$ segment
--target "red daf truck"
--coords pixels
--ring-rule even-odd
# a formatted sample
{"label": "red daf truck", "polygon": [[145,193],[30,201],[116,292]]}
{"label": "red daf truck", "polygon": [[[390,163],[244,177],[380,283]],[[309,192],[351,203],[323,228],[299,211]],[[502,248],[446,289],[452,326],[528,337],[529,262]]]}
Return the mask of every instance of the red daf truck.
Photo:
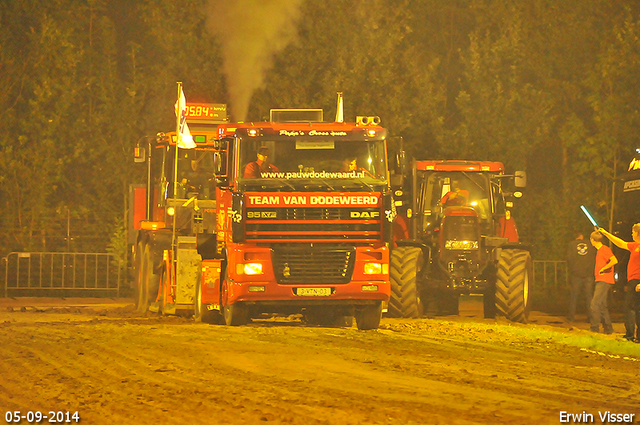
{"label": "red daf truck", "polygon": [[[274,110],[269,122],[245,123],[212,123],[210,128],[189,124],[197,146],[193,150],[176,148],[173,133],[159,143],[150,162],[152,194],[150,218],[141,222],[136,251],[138,304],[141,311],[147,308],[165,313],[193,313],[198,320],[209,321],[223,320],[228,325],[240,325],[259,315],[271,313],[286,314],[302,313],[308,322],[326,325],[346,323],[354,316],[359,329],[374,329],[379,326],[383,302],[389,301],[389,246],[395,214],[389,187],[386,148],[386,130],[378,125],[378,117],[359,117],[355,123],[323,122],[321,110]],[[202,164],[197,175],[195,162]],[[174,180],[180,186],[174,191]]]}

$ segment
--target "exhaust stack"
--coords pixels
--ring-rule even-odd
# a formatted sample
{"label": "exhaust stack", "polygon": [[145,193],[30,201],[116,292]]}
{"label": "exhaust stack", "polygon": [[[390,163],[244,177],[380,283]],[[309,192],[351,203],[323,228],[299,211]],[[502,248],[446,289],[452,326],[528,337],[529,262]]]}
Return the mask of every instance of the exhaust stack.
{"label": "exhaust stack", "polygon": [[336,117],[335,122],[340,122],[340,123],[344,122],[343,100],[343,93],[341,92],[337,92],[338,98],[337,102],[337,106]]}

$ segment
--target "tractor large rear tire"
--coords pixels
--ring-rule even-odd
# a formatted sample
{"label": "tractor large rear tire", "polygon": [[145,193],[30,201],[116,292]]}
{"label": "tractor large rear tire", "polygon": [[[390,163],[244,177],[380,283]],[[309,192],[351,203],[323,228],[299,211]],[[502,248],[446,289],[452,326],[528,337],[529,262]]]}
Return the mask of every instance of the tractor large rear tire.
{"label": "tractor large rear tire", "polygon": [[388,306],[388,315],[391,317],[397,317],[414,318],[422,316],[423,308],[418,287],[417,276],[424,264],[422,249],[414,247],[398,247],[391,250],[391,268],[390,272],[391,294]]}
{"label": "tractor large rear tire", "polygon": [[146,307],[148,303],[147,294],[148,292],[146,278],[147,273],[146,270],[147,265],[143,262],[145,243],[139,242],[136,247],[135,254],[135,303],[136,311],[143,314],[146,310]]}
{"label": "tractor large rear tire", "polygon": [[137,278],[136,287],[136,310],[141,313],[146,313],[151,302],[154,301],[157,294],[159,283],[159,275],[154,273],[155,271],[152,253],[149,244],[139,243],[136,252],[136,274]]}
{"label": "tractor large rear tire", "polygon": [[529,309],[529,279],[531,275],[532,265],[530,252],[518,249],[503,249],[499,258],[497,276],[495,298],[497,313],[504,316],[511,321],[517,322],[526,323],[528,319]]}

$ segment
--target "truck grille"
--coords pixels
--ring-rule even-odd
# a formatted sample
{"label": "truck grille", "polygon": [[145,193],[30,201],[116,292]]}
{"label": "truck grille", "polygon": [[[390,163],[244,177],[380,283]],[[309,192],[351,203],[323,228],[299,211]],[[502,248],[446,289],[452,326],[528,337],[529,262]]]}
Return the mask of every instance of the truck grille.
{"label": "truck grille", "polygon": [[380,240],[381,234],[380,210],[375,208],[247,208],[246,240],[260,242],[309,241],[334,241],[338,240],[367,243]]}
{"label": "truck grille", "polygon": [[273,265],[276,278],[279,284],[347,284],[351,279],[355,262],[355,247],[335,248],[299,248],[295,249],[276,246],[273,250]]}

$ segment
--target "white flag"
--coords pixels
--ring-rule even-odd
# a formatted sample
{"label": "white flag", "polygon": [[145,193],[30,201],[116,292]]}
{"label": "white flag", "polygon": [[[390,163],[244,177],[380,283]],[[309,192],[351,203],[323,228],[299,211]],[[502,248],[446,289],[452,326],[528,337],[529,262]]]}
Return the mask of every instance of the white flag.
{"label": "white flag", "polygon": [[180,87],[180,95],[178,100],[175,105],[176,109],[176,116],[180,118],[180,122],[178,130],[177,139],[177,147],[185,149],[192,149],[196,147],[196,145],[190,133],[188,125],[186,121],[186,100],[183,92]]}

